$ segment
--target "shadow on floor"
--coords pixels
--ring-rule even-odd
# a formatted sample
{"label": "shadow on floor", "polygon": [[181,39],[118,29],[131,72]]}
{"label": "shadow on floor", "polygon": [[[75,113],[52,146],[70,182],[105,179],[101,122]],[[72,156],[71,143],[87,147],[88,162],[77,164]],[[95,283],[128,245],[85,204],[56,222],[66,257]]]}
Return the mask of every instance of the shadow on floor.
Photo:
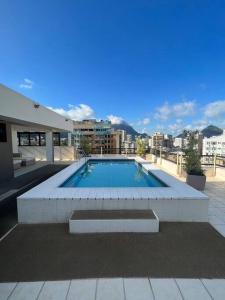
{"label": "shadow on floor", "polygon": [[25,174],[8,181],[2,182],[0,185],[0,195],[10,190],[15,189],[19,189],[20,191],[14,195],[8,197],[3,201],[0,202],[0,238],[11,228],[17,223],[17,209],[16,198],[20,195],[55,174],[63,169],[69,165],[67,164],[49,164]]}

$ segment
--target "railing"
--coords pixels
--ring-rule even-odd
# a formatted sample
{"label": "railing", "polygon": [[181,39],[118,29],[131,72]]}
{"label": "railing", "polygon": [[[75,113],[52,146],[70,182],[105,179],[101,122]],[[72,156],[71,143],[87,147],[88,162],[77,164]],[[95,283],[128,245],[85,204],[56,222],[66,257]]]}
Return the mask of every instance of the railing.
{"label": "railing", "polygon": [[[150,149],[150,153],[156,156],[156,157],[160,157],[166,160],[176,163],[178,158],[177,157],[182,155],[182,160],[184,164],[185,162],[185,157],[184,153],[180,152],[163,151],[159,149]],[[215,165],[219,167],[225,167],[225,156],[213,155],[201,155],[201,165],[204,166],[213,166]]]}
{"label": "railing", "polygon": [[[118,154],[131,155],[135,155],[136,153],[136,149],[134,148],[106,148],[103,147],[99,148],[92,148],[89,153],[89,154],[94,155],[98,155],[103,154],[101,155],[110,154]],[[77,150],[80,151],[80,149]]]}
{"label": "railing", "polygon": [[[166,168],[170,168],[170,170],[174,172],[180,176],[184,176],[185,174],[185,157],[184,153],[180,151],[181,152],[164,151],[161,149],[150,149],[150,154],[152,154],[152,158],[150,155],[149,159],[160,165],[164,166]],[[201,155],[200,157],[202,166],[205,171],[205,174],[207,174],[207,176],[216,176],[218,171],[221,175],[225,170],[225,156],[211,155]],[[174,165],[169,165],[165,162],[172,162],[173,164]]]}

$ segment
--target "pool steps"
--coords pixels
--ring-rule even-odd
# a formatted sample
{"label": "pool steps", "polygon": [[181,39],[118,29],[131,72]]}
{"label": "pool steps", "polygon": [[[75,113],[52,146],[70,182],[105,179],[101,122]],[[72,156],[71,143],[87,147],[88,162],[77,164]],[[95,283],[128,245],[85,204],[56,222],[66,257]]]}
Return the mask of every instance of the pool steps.
{"label": "pool steps", "polygon": [[101,233],[124,232],[129,232],[133,233],[138,232],[148,233],[159,232],[159,218],[153,210],[149,209],[147,210],[84,210],[78,210],[73,212],[69,220],[69,232],[74,234],[89,233]]}

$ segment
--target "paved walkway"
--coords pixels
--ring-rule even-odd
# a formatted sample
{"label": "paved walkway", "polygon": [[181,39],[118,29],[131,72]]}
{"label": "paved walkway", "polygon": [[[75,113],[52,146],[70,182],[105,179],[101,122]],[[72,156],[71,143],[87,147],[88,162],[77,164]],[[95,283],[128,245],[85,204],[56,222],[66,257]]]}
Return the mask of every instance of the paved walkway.
{"label": "paved walkway", "polygon": [[130,300],[138,299],[143,300],[175,300],[183,299],[188,300],[201,299],[206,300],[210,299],[221,300],[225,300],[225,279],[166,279],[144,278],[116,278],[114,279],[90,279],[66,281],[31,282],[9,283],[0,283],[0,300],[31,300],[35,299],[40,300],[51,300],[49,299],[59,300]]}
{"label": "paved walkway", "polygon": [[209,197],[210,198],[209,209],[209,221],[214,228],[222,235],[225,237],[225,182],[220,182],[214,181],[216,182],[207,182],[205,192]]}

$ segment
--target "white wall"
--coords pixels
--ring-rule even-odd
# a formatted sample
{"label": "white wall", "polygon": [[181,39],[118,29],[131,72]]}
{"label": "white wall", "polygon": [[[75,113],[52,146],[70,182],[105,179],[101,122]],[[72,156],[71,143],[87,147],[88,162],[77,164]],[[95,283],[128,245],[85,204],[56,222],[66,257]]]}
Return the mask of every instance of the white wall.
{"label": "white wall", "polygon": [[[23,157],[35,157],[36,160],[46,160],[46,147],[44,146],[19,146],[18,148]],[[74,160],[74,147],[72,146],[54,146],[54,159],[57,160]]]}
{"label": "white wall", "polygon": [[52,111],[41,105],[37,108],[34,108],[34,104],[36,102],[0,84],[0,117],[2,116],[16,121],[17,120],[31,123],[44,126],[58,130],[73,131],[73,121],[71,120],[66,121],[65,117],[62,116]]}

